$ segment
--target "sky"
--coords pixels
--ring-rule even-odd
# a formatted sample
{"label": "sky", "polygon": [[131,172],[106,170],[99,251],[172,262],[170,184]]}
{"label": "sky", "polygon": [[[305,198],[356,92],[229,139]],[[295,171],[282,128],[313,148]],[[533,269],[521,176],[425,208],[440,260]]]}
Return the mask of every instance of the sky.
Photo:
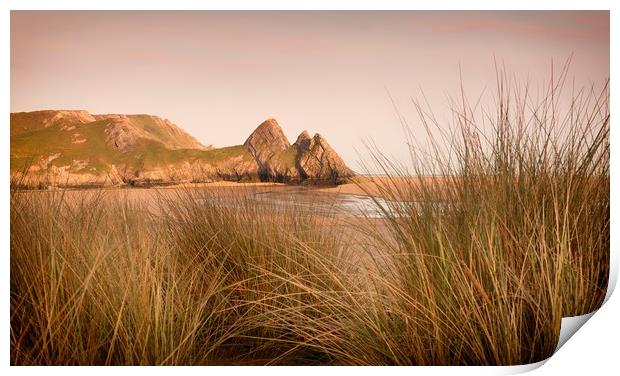
{"label": "sky", "polygon": [[425,136],[410,99],[424,95],[440,122],[449,121],[448,96],[458,95],[461,78],[467,94],[474,97],[495,84],[494,59],[501,62],[514,77],[540,84],[550,76],[552,60],[556,68],[572,56],[570,74],[578,86],[603,83],[609,76],[609,13],[605,11],[505,12],[453,11],[367,11],[295,12],[187,11],[183,12],[113,11],[11,11],[11,112],[47,109],[82,109],[94,113],[152,114],[167,118],[207,145],[222,146],[241,144],[264,119],[275,117],[292,143],[302,130],[321,133],[352,168],[357,169],[366,152],[365,142],[372,141],[385,153],[400,159],[407,156],[405,137],[396,109],[407,119],[414,135]]}

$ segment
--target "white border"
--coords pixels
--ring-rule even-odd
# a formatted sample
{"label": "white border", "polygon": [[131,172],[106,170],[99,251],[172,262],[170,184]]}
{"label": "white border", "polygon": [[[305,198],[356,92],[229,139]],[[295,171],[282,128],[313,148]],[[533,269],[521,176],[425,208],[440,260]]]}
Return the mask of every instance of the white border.
{"label": "white border", "polygon": [[[475,10],[539,10],[558,9],[591,10],[611,10],[611,76],[615,77],[619,62],[617,40],[618,30],[617,1],[593,0],[586,1],[566,0],[561,2],[533,0],[511,1],[471,1],[466,3],[458,0],[430,1],[408,1],[400,0],[368,1],[360,0],[352,2],[334,0],[298,1],[259,1],[244,0],[223,2],[182,0],[168,1],[146,1],[142,2],[125,0],[93,1],[61,0],[53,2],[41,0],[23,1],[2,1],[0,18],[2,51],[3,57],[1,65],[6,84],[0,95],[5,108],[2,124],[0,167],[3,182],[0,186],[0,208],[3,222],[0,228],[0,237],[4,242],[1,274],[4,287],[1,291],[4,308],[0,313],[2,320],[1,341],[4,357],[3,362],[6,367],[10,360],[9,317],[9,174],[9,163],[10,63],[10,10],[52,10],[75,9],[87,10],[112,9],[124,10],[143,9],[176,10],[208,9],[219,10],[250,9],[286,9],[295,10],[312,9],[317,10],[364,9]],[[598,370],[602,372],[617,368],[617,338],[619,331],[620,303],[617,296],[609,298],[617,281],[619,238],[612,230],[611,237],[611,267],[610,286],[607,298],[609,299],[577,335],[575,340],[569,342],[538,371],[543,374],[572,373],[576,372],[583,373]],[[409,375],[412,371],[427,374],[502,374],[528,371],[545,363],[545,361],[535,365],[511,367],[417,367],[413,369],[406,367],[379,368],[375,367],[320,368],[295,367],[294,373],[313,375],[317,373],[349,371],[362,374],[390,371]],[[618,213],[619,207],[615,192],[620,192],[620,180],[619,161],[614,146],[618,144],[618,132],[612,128],[611,185],[612,198],[611,205],[612,229],[618,227]],[[132,367],[113,370],[116,372],[132,372],[155,374],[172,372],[203,373],[208,370],[201,367],[178,367],[174,369],[158,367]],[[207,371],[218,373],[233,373],[237,372],[290,374],[292,370],[288,367],[268,367],[236,368],[213,367]],[[47,373],[81,374],[86,370],[80,367],[55,367],[42,370]],[[615,114],[618,107],[617,86],[611,81],[611,111]],[[13,367],[8,371],[16,373],[27,373],[39,371],[39,367]],[[110,368],[90,367],[87,372],[104,374],[110,372]]]}

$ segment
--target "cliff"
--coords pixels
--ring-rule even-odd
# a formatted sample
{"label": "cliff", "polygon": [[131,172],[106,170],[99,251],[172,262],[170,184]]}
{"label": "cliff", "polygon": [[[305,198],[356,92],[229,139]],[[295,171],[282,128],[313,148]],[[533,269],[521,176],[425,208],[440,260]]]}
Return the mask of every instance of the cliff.
{"label": "cliff", "polygon": [[220,180],[243,181],[272,181],[290,183],[339,184],[354,175],[323,137],[317,134],[311,139],[305,130],[292,146],[275,119],[269,119],[260,124],[242,145],[219,148],[203,145],[182,129],[168,120],[153,115],[128,115],[116,114],[94,115],[84,111],[50,110],[11,114],[11,166],[12,184],[31,187],[62,186],[91,186],[124,185],[134,186],[191,182],[208,182]]}

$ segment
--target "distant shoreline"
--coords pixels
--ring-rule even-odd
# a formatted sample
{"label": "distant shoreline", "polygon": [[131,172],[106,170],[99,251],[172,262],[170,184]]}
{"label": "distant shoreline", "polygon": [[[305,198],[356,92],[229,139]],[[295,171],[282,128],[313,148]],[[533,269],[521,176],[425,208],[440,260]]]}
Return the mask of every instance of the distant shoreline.
{"label": "distant shoreline", "polygon": [[271,188],[276,189],[305,189],[327,194],[383,197],[381,186],[386,185],[408,185],[428,179],[436,180],[439,185],[445,177],[430,176],[426,177],[399,177],[359,175],[346,183],[337,185],[303,184],[291,184],[275,182],[247,182],[221,181],[194,183],[186,183],[158,184],[134,186],[128,185],[104,186],[75,186],[39,188],[14,188],[19,192],[32,192],[83,191],[147,191],[185,189],[211,189],[225,191],[229,189],[232,194],[237,191],[241,192],[245,189],[258,189],[263,190]]}

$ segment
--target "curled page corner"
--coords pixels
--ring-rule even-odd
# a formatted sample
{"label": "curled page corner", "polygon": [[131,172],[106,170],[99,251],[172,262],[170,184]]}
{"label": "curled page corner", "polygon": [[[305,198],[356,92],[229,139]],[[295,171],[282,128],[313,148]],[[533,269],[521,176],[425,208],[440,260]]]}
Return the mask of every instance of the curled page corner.
{"label": "curled page corner", "polygon": [[515,366],[501,367],[505,369],[497,374],[520,374],[530,372],[537,369],[545,364],[576,332],[598,311],[593,311],[593,312],[579,316],[569,317],[562,317],[561,322],[560,333],[557,346],[551,356],[538,362]]}
{"label": "curled page corner", "polygon": [[[554,354],[592,317],[598,310],[598,309],[584,315],[569,317],[563,317],[561,321],[561,325],[559,339]],[[610,267],[607,291],[601,307],[607,302],[613,293],[618,279],[618,256],[616,252],[610,250]]]}
{"label": "curled page corner", "polygon": [[597,311],[594,311],[587,314],[582,315],[578,316],[568,317],[563,317],[561,321],[561,325],[559,339],[554,354],[591,318]]}
{"label": "curled page corner", "polygon": [[[562,318],[559,338],[554,354],[591,318],[599,309],[580,316],[564,317]],[[613,262],[610,272],[607,293],[601,306],[605,304],[609,299],[614,290],[617,279],[617,270]]]}
{"label": "curled page corner", "polygon": [[[532,371],[544,365],[554,354],[558,352],[563,345],[589,320],[593,317],[598,310],[598,309],[583,315],[562,318],[559,337],[557,345],[552,355],[549,357],[538,362],[522,365],[504,367],[503,374],[519,374]],[[601,307],[609,300],[615,289],[618,277],[618,272],[617,253],[613,251],[610,251],[610,268],[607,292]]]}
{"label": "curled page corner", "polygon": [[[590,319],[598,310],[583,315],[571,317],[563,317],[561,321],[560,337],[559,338],[558,344],[554,352],[555,353]],[[618,256],[617,252],[613,252],[614,247],[610,252],[610,267],[607,291],[601,307],[609,300],[615,289],[618,277]]]}

